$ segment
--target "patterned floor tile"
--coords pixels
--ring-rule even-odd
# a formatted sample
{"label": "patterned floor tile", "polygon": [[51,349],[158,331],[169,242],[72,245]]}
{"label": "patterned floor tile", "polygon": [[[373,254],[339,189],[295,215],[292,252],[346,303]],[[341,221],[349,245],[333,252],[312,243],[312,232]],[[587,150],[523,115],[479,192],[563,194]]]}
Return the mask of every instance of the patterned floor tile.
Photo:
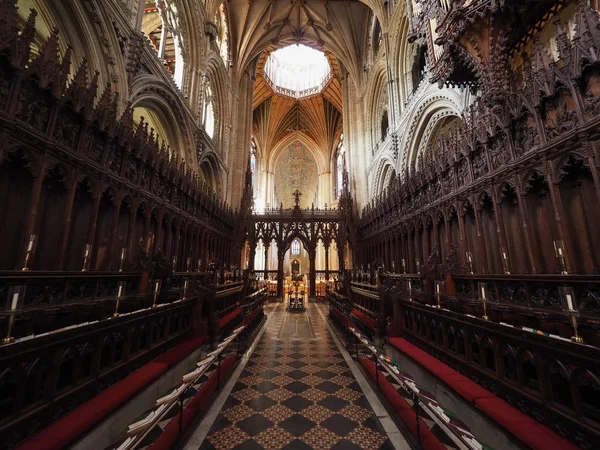
{"label": "patterned floor tile", "polygon": [[327,397],[327,393],[319,389],[313,388],[311,388],[301,393],[302,396],[307,399],[314,402],[317,402],[321,400],[326,397]]}
{"label": "patterned floor tile", "polygon": [[379,449],[386,439],[383,435],[369,428],[363,426],[359,426],[349,433],[346,437],[346,439],[365,450],[375,450]]}
{"label": "patterned floor tile", "polygon": [[278,423],[283,421],[296,414],[296,412],[290,409],[283,405],[277,404],[263,411],[262,415],[274,423]]}
{"label": "patterned floor tile", "polygon": [[221,415],[225,416],[229,420],[234,423],[245,419],[255,414],[255,411],[244,404],[241,404],[227,410],[222,411]]}
{"label": "patterned floor tile", "polygon": [[316,450],[328,450],[336,444],[342,437],[333,432],[327,429],[320,426],[317,426],[308,432],[303,435],[300,439],[312,448]]}
{"label": "patterned floor tile", "polygon": [[272,427],[267,429],[255,436],[254,440],[261,445],[266,449],[279,450],[294,440],[294,436],[285,430],[277,426]]}
{"label": "patterned floor tile", "polygon": [[[389,442],[378,420],[330,335],[325,322],[313,305],[309,304],[307,311],[298,322],[299,327],[309,327],[316,338],[278,337],[285,326],[285,312],[282,307],[264,308],[273,316],[254,352],[251,356],[223,409],[212,426],[201,449],[246,450],[262,449],[285,450],[334,450],[375,449]],[[299,336],[308,332],[298,329]]]}
{"label": "patterned floor tile", "polygon": [[242,430],[234,426],[229,427],[211,434],[208,438],[208,441],[218,450],[226,450],[231,449],[236,446],[248,440],[249,436]]}
{"label": "patterned floor tile", "polygon": [[329,409],[319,405],[314,404],[308,407],[301,411],[300,414],[310,420],[316,423],[319,423],[327,419],[335,413]]}

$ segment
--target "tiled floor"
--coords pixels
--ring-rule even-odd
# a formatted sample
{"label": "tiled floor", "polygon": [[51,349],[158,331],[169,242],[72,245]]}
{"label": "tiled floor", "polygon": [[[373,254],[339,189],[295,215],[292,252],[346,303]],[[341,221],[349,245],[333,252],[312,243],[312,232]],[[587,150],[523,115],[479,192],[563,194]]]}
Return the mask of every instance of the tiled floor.
{"label": "tiled floor", "polygon": [[310,304],[305,313],[288,313],[281,305],[270,313],[274,315],[251,356],[200,449],[274,449],[342,449],[347,450],[360,449],[369,450],[393,448],[379,421],[332,338],[323,319],[314,305]]}

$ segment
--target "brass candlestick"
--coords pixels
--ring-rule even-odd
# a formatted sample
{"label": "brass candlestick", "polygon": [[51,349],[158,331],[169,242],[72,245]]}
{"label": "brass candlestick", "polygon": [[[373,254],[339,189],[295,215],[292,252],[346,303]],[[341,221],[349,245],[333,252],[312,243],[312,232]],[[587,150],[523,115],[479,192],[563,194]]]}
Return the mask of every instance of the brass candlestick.
{"label": "brass candlestick", "polygon": [[435,285],[437,299],[437,303],[436,307],[441,310],[441,296],[443,292],[444,286],[444,281],[436,280]]}
{"label": "brass candlestick", "polygon": [[160,290],[162,281],[159,279],[155,281],[155,286],[153,299],[153,303],[152,308],[156,308],[157,304],[157,300]]}
{"label": "brass candlestick", "polygon": [[86,244],[84,254],[84,258],[83,265],[81,271],[84,272],[88,270],[89,261],[91,252],[91,246],[90,244]]}
{"label": "brass candlestick", "polygon": [[572,287],[564,286],[560,286],[559,291],[561,295],[561,302],[563,310],[569,317],[571,324],[573,328],[574,336],[571,337],[571,341],[582,344],[584,343],[583,339],[578,333],[578,323],[577,318],[579,311],[579,303],[576,298],[574,289]]}
{"label": "brass candlestick", "polygon": [[483,314],[482,319],[484,320],[488,320],[487,311],[487,305],[486,307],[487,302],[486,283],[481,282],[479,283],[478,284],[478,288],[480,299],[482,303],[483,309]]}
{"label": "brass candlestick", "polygon": [[502,262],[504,274],[511,274],[510,269],[508,255],[507,251],[505,248],[501,248],[501,252]]}
{"label": "brass candlestick", "polygon": [[120,302],[122,298],[124,289],[124,283],[122,280],[119,284],[116,300],[115,313],[114,311],[113,318],[115,318],[119,317],[119,312]]}
{"label": "brass candlestick", "polygon": [[469,274],[473,274],[474,273],[473,270],[472,257],[472,253],[470,252],[466,252],[466,257],[468,266]]}
{"label": "brass candlestick", "polygon": [[576,313],[572,312],[570,314],[571,323],[573,328],[574,334],[575,335],[570,338],[573,342],[582,344],[584,343],[583,339],[578,333],[578,326],[577,317]]}
{"label": "brass candlestick", "polygon": [[29,240],[27,248],[25,254],[24,262],[23,266],[22,271],[27,271],[29,270],[28,265],[32,254],[35,250],[36,245],[37,241],[37,235],[33,234],[31,234],[29,238]]}
{"label": "brass candlestick", "polygon": [[8,320],[7,332],[6,337],[2,339],[2,344],[8,344],[13,343],[15,339],[11,336],[12,330],[14,324],[16,311],[19,303],[20,297],[20,287],[14,287],[13,290],[11,304],[9,322]]}
{"label": "brass candlestick", "polygon": [[126,248],[122,248],[121,253],[120,261],[120,265],[119,272],[123,272],[124,264],[126,256],[127,251]]}
{"label": "brass candlestick", "polygon": [[554,241],[553,242],[555,251],[555,255],[558,260],[562,275],[567,275],[568,273],[566,269],[565,256],[565,251],[564,244],[562,240],[556,240]]}
{"label": "brass candlestick", "polygon": [[182,300],[186,300],[187,296],[188,285],[189,281],[187,279],[184,281],[184,285],[183,296]]}

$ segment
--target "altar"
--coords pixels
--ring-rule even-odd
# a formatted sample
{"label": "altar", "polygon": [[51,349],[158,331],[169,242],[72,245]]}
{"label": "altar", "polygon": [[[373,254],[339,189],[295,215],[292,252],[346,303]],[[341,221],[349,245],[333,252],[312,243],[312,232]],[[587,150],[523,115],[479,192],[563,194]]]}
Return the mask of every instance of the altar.
{"label": "altar", "polygon": [[304,311],[306,308],[305,304],[306,292],[306,281],[304,275],[294,275],[286,279],[286,294],[288,298],[288,303],[287,310],[293,312]]}

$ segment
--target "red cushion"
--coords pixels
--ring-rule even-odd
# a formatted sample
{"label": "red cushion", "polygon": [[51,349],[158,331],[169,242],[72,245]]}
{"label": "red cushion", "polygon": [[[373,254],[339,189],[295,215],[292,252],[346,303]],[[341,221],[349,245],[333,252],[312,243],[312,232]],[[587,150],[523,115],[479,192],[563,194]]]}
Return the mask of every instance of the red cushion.
{"label": "red cushion", "polygon": [[164,373],[186,357],[204,342],[204,337],[198,337],[186,341],[169,350],[159,357],[97,395],[37,434],[17,448],[21,450],[32,449],[46,449],[50,450],[64,448],[72,443],[123,404],[154,381]]}
{"label": "red cushion", "polygon": [[219,329],[221,329],[228,325],[230,322],[234,320],[237,316],[243,312],[243,309],[240,307],[238,307],[220,319],[219,320],[218,325]]}
{"label": "red cushion", "polygon": [[20,450],[57,450],[65,448],[71,444],[78,438],[138,392],[147,386],[161,375],[167,371],[167,365],[163,363],[152,362],[147,364],[124,379],[105,390],[70,413],[66,415],[16,448]]}
{"label": "red cushion", "polygon": [[[405,424],[413,436],[417,439],[416,418],[416,414],[412,408],[404,398],[399,394],[391,383],[387,380],[383,374],[379,373],[379,386],[384,396],[392,406],[400,418]],[[421,442],[423,449],[428,450],[445,450],[445,448],[433,434],[422,419],[419,417]],[[370,377],[376,382],[377,377],[375,366],[369,359],[363,358],[360,362],[366,370]]]}
{"label": "red cushion", "polygon": [[190,339],[182,343],[171,349],[165,353],[155,360],[155,362],[159,362],[167,364],[168,367],[171,368],[181,361],[199,347],[204,341],[204,337],[202,336],[196,338]]}
{"label": "red cushion", "polygon": [[436,376],[455,391],[467,401],[474,404],[505,429],[526,444],[535,449],[574,449],[578,448],[544,425],[513,407],[503,400],[474,382],[412,344],[401,338],[390,338],[389,343],[411,358],[418,362],[427,370]]}
{"label": "red cushion", "polygon": [[362,312],[356,309],[353,309],[351,313],[354,317],[355,317],[366,326],[371,329],[373,330],[375,327],[375,321],[367,316]]}
{"label": "red cushion", "polygon": [[[208,380],[204,382],[199,390],[194,397],[186,406],[183,412],[182,433],[193,423],[195,418],[206,410],[217,387],[217,371],[215,371]],[[150,450],[168,450],[173,448],[179,434],[179,415],[172,420],[168,424],[158,439],[151,445]],[[220,370],[221,380],[225,377],[232,367],[237,357],[233,356],[222,361]]]}
{"label": "red cushion", "polygon": [[513,434],[530,447],[536,449],[558,449],[562,450],[569,449],[575,450],[580,448],[561,437],[539,422],[513,407],[503,400],[497,397],[492,398],[483,398],[475,401],[475,405],[478,407],[507,430]]}

